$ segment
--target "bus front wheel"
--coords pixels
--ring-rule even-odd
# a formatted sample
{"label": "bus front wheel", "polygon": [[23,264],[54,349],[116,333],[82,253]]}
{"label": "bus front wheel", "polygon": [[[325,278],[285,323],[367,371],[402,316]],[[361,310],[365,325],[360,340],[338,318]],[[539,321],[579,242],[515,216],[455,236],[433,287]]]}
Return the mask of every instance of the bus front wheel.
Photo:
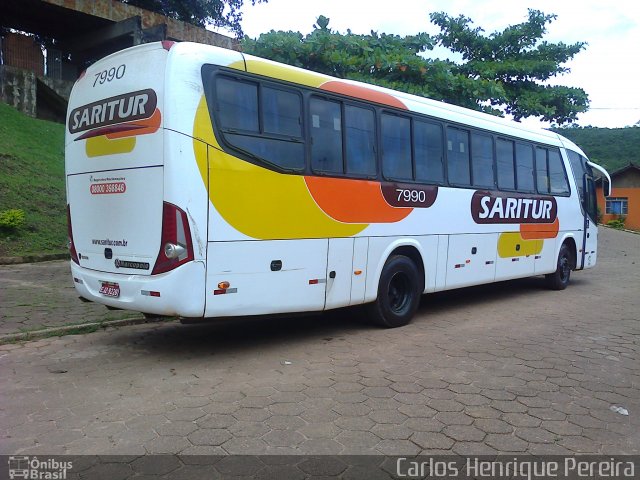
{"label": "bus front wheel", "polygon": [[572,267],[572,254],[570,249],[565,242],[561,247],[558,257],[556,271],[545,276],[546,281],[549,288],[555,290],[563,290],[568,286]]}
{"label": "bus front wheel", "polygon": [[387,260],[381,274],[376,301],[368,306],[368,313],[371,321],[377,325],[388,328],[400,327],[408,324],[418,308],[420,296],[418,289],[420,284],[419,277],[419,272],[414,262],[404,255],[393,255]]}

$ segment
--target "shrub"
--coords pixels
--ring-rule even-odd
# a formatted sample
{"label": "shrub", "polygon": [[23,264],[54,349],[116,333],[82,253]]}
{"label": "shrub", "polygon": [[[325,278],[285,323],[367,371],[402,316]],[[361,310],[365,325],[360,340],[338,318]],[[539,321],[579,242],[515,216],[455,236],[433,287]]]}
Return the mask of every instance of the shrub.
{"label": "shrub", "polygon": [[625,227],[625,222],[626,218],[624,217],[619,217],[619,218],[608,221],[607,224],[609,226],[616,229],[624,229]]}
{"label": "shrub", "polygon": [[0,212],[0,229],[13,230],[17,229],[23,225],[25,220],[25,214],[23,210],[19,209],[11,209]]}

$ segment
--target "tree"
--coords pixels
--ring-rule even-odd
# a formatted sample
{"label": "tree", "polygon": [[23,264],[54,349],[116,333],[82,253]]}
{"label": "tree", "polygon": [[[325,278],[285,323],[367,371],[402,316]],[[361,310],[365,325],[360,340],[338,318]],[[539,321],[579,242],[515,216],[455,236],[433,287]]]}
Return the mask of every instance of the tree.
{"label": "tree", "polygon": [[[165,16],[199,26],[204,27],[209,24],[219,27],[228,28],[239,37],[244,36],[241,27],[242,14],[240,10],[245,0],[119,0],[125,3],[159,13]],[[269,0],[251,0],[251,5],[258,3],[265,3]]]}
{"label": "tree", "polygon": [[[481,28],[473,28],[471,19],[463,16],[453,18],[443,13],[431,13],[431,21],[441,29],[440,34],[433,36],[423,33],[404,37],[373,32],[367,35],[356,35],[349,30],[344,35],[328,29],[329,19],[323,16],[319,17],[313,31],[305,36],[298,32],[271,31],[254,39],[244,37],[243,48],[248,53],[338,77],[363,81],[498,115],[510,114],[517,120],[531,116],[561,124],[575,121],[578,113],[588,109],[588,95],[580,88],[547,85],[546,80],[569,71],[564,65],[587,45],[582,42],[571,45],[542,41],[548,23],[555,19],[556,15],[546,15],[536,10],[529,10],[528,21],[485,36]],[[462,56],[462,62],[427,58],[425,54],[436,46],[442,46]]]}

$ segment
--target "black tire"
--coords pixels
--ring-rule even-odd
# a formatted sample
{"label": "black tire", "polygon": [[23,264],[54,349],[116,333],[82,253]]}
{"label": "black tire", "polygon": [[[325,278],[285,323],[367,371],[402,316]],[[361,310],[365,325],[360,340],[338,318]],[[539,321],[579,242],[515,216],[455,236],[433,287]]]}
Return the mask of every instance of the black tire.
{"label": "black tire", "polygon": [[418,269],[412,260],[402,255],[394,255],[387,260],[381,274],[376,302],[368,305],[368,316],[374,324],[387,328],[394,328],[406,325],[410,322],[418,307],[420,296],[419,287],[421,283]]}
{"label": "black tire", "polygon": [[548,288],[555,290],[564,290],[569,284],[572,265],[572,254],[570,249],[567,244],[563,244],[559,252],[557,263],[557,268],[555,272],[551,274],[547,274],[545,277]]}

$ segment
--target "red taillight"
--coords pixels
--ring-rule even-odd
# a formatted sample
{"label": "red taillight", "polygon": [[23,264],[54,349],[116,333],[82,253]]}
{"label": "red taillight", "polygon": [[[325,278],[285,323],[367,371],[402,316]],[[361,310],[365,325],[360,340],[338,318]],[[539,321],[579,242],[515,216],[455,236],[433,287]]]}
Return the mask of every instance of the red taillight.
{"label": "red taillight", "polygon": [[184,211],[172,204],[165,202],[163,204],[163,212],[162,229],[160,250],[158,254],[152,274],[157,274],[169,271],[177,267],[194,259],[192,240],[187,216]]}
{"label": "red taillight", "polygon": [[176,42],[174,41],[165,40],[161,41],[162,46],[165,50],[169,51],[173,46]]}
{"label": "red taillight", "polygon": [[67,204],[67,216],[68,238],[69,244],[68,246],[71,258],[75,263],[79,265],[79,261],[77,252],[74,243],[73,238],[71,218],[70,211],[70,206],[71,205]]}

